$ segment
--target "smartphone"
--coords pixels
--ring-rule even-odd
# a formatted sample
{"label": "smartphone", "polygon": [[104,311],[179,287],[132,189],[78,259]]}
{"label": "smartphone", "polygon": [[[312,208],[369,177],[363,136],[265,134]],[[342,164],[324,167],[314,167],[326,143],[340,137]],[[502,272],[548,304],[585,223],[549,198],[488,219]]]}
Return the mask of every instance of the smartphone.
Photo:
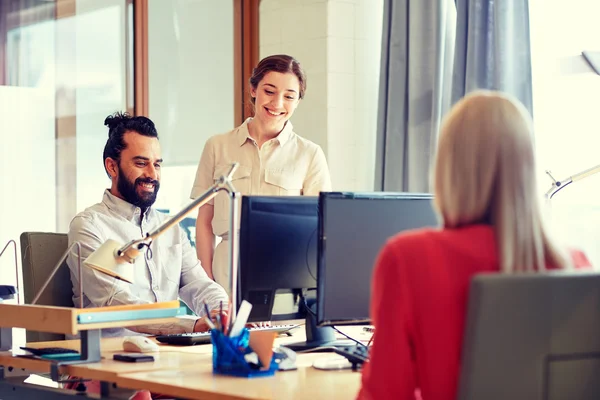
{"label": "smartphone", "polygon": [[130,362],[153,362],[155,358],[151,355],[134,353],[132,354],[114,354],[113,359],[117,361]]}

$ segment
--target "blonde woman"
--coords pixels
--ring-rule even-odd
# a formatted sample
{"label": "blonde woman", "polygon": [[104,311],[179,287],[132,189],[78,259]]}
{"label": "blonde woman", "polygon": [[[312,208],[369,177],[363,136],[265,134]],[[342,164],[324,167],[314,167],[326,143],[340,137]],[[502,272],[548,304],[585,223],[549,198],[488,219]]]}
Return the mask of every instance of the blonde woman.
{"label": "blonde woman", "polygon": [[455,399],[469,283],[474,274],[484,272],[520,273],[590,265],[583,254],[574,252],[569,255],[555,244],[544,226],[538,197],[535,173],[532,122],[528,112],[520,103],[500,93],[480,91],[467,96],[454,106],[442,125],[433,176],[436,208],[442,224],[442,229],[425,229],[400,234],[388,241],[378,258],[372,284],[372,320],[376,330],[369,361],[363,371],[360,399]]}

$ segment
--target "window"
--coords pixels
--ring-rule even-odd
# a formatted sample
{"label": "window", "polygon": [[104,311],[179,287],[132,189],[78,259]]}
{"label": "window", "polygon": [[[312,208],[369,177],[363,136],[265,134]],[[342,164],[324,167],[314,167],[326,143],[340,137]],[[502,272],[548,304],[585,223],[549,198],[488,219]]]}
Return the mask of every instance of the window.
{"label": "window", "polygon": [[[132,81],[131,2],[127,0],[90,1],[1,0],[0,8],[0,194],[0,247],[12,239],[19,245],[19,235],[25,231],[66,232],[72,218],[86,207],[101,200],[102,192],[110,184],[102,165],[102,151],[108,134],[103,124],[104,118],[114,111],[132,109],[132,91],[127,84]],[[13,260],[9,251],[0,260],[2,284],[15,284]],[[22,331],[15,334],[15,343],[24,343],[25,338]]]}
{"label": "window", "polygon": [[[597,0],[575,0],[567,2],[556,0],[532,0],[530,4],[534,102],[534,116],[536,147],[540,169],[540,191],[544,192],[550,188],[552,181],[542,172],[549,169],[556,179],[560,180],[586,170],[600,164],[600,122],[598,118],[600,107],[600,78],[589,66],[581,55],[584,50],[600,50],[600,25],[598,19],[600,4]],[[570,185],[554,196],[551,202],[550,217],[551,224],[562,240],[584,250],[594,265],[600,264],[600,173]]]}

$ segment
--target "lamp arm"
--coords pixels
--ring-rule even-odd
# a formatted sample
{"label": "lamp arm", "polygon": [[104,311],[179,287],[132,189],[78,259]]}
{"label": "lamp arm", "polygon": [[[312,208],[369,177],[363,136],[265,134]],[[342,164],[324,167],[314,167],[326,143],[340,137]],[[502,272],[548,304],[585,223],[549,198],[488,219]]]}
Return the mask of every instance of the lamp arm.
{"label": "lamp arm", "polygon": [[6,244],[0,253],[0,257],[2,256],[10,244],[12,244],[14,249],[14,258],[16,278],[17,293],[17,304],[20,304],[19,276],[18,267],[18,263],[17,248],[16,243],[15,241],[11,239]]}
{"label": "lamp arm", "polygon": [[600,172],[600,165],[598,165],[571,176],[561,181],[556,181],[552,176],[549,171],[546,171],[553,181],[551,188],[547,191],[545,195],[548,200],[552,198],[555,194],[566,186],[574,182],[595,174]]}
{"label": "lamp arm", "polygon": [[232,178],[235,171],[240,165],[235,161],[227,174],[220,177],[208,190],[171,218],[165,222],[153,231],[148,233],[145,238],[133,240],[114,252],[114,256],[121,262],[133,263],[143,247],[150,246],[153,240],[175,225],[194,209],[203,205],[218,195],[218,191],[225,190],[229,194],[230,202],[230,235],[229,244],[230,278],[229,282],[230,294],[230,298],[233,306],[229,314],[230,323],[235,320],[237,303],[237,271],[239,252],[238,254],[237,233],[239,229],[238,212],[238,206],[240,194],[236,192],[232,182]]}
{"label": "lamp arm", "polygon": [[126,262],[133,263],[139,255],[140,251],[143,247],[150,246],[153,240],[178,223],[189,213],[196,208],[205,204],[216,196],[220,190],[225,190],[231,193],[235,190],[231,183],[231,179],[235,171],[239,167],[239,163],[236,162],[232,164],[227,175],[221,176],[214,185],[213,185],[204,193],[193,201],[171,218],[141,239],[136,239],[126,244],[117,251],[117,256],[123,258]]}
{"label": "lamp arm", "polygon": [[206,192],[196,199],[166,222],[147,235],[146,239],[153,240],[169,229],[178,224],[188,214],[196,208],[202,206],[215,197],[221,189],[220,182],[210,187],[207,192]]}
{"label": "lamp arm", "polygon": [[571,177],[571,179],[573,182],[587,177],[597,173],[600,172],[600,164],[596,166],[588,169],[580,173],[576,174]]}
{"label": "lamp arm", "polygon": [[546,199],[549,200],[559,191],[573,182],[572,178],[570,177],[564,180],[560,181],[555,181],[553,182],[551,187],[545,194]]}
{"label": "lamp arm", "polygon": [[40,289],[35,296],[31,303],[32,304],[36,304],[42,294],[56,273],[68,256],[71,250],[74,246],[77,247],[78,273],[79,285],[79,289],[80,303],[79,308],[83,308],[83,286],[82,279],[81,256],[81,244],[78,242],[74,242],[69,246],[65,252],[58,261],[53,269]]}
{"label": "lamp arm", "polygon": [[212,186],[202,195],[196,199],[173,217],[158,227],[153,231],[148,233],[144,238],[132,240],[119,249],[118,248],[116,256],[123,258],[125,262],[134,263],[135,259],[139,256],[140,251],[145,247],[150,246],[153,240],[178,223],[190,212],[195,208],[203,205],[209,201],[217,195],[219,190],[219,183]]}

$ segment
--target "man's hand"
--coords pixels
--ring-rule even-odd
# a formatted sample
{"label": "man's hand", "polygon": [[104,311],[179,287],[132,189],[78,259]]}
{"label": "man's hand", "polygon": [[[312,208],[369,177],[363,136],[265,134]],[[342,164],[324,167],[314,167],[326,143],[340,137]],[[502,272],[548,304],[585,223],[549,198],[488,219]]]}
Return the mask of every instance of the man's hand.
{"label": "man's hand", "polygon": [[[197,320],[194,326],[194,332],[205,332],[211,330],[206,320],[206,316]],[[225,326],[225,332],[227,333],[228,326],[229,322],[229,309],[224,307],[220,318],[221,322],[221,326]],[[270,321],[260,321],[262,322],[247,323],[246,326],[248,328],[264,328],[272,326]],[[218,325],[217,322],[217,317],[220,311],[219,309],[215,309],[210,312],[210,317],[214,325]]]}
{"label": "man's hand", "polygon": [[[211,330],[206,320],[207,316],[200,318],[196,321],[193,332],[205,332]],[[221,323],[227,327],[228,321],[228,315],[227,310],[224,309],[221,315]],[[210,317],[214,325],[216,325],[217,317],[220,311],[217,309],[215,309],[210,312]]]}

